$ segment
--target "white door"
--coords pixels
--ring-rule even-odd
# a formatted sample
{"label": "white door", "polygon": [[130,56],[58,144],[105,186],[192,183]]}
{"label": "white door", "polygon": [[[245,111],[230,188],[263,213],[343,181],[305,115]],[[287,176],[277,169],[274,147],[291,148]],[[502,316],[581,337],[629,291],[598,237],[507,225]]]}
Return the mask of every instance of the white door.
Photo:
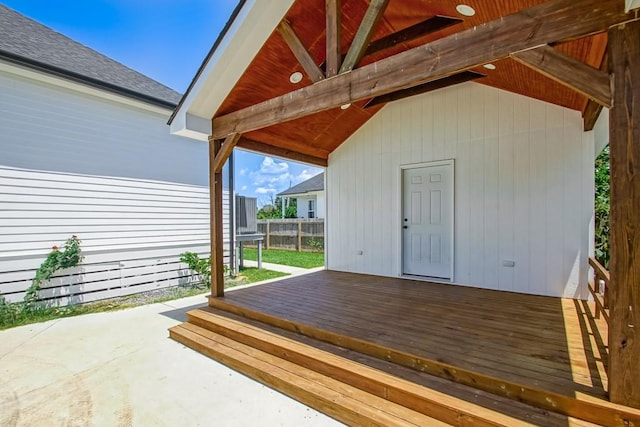
{"label": "white door", "polygon": [[448,163],[431,166],[408,169],[404,169],[402,173],[403,200],[402,235],[402,273],[407,275],[423,276],[446,279],[452,279],[453,187],[453,165]]}

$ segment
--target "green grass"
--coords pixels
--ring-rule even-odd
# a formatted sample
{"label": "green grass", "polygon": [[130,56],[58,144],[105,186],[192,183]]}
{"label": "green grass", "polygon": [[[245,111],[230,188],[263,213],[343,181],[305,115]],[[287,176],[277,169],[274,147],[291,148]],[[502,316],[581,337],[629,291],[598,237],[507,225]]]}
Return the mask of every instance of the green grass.
{"label": "green grass", "polygon": [[[303,268],[311,268],[324,266],[324,252],[301,252],[289,250],[274,249],[262,250],[262,261],[264,262]],[[257,249],[253,248],[244,248],[244,259],[256,261],[257,259]]]}
{"label": "green grass", "polygon": [[278,272],[270,270],[264,269],[250,268],[246,267],[240,269],[238,276],[229,280],[225,283],[225,288],[247,284],[254,283],[265,280],[277,278],[287,276],[287,273]]}
{"label": "green grass", "polygon": [[[87,314],[120,310],[148,304],[163,302],[181,298],[209,293],[209,288],[190,286],[181,286],[140,294],[132,295],[83,304],[79,304],[63,307],[49,307],[45,306],[30,308],[21,303],[11,304],[4,304],[0,299],[0,330],[35,323],[44,322],[50,320]],[[243,268],[235,278],[227,278],[225,282],[225,288],[254,283],[265,280],[286,276],[288,274],[269,270],[253,268]]]}

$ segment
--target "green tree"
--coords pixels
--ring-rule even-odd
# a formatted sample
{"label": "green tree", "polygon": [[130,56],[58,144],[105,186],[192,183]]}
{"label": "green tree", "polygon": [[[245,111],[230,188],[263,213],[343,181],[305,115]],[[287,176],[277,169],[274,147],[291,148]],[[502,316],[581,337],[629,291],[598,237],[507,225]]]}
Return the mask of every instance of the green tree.
{"label": "green tree", "polygon": [[[281,197],[276,197],[274,200],[272,197],[271,203],[265,204],[262,208],[258,210],[257,215],[257,219],[277,219],[282,218],[282,201],[283,201]],[[286,207],[285,214],[285,218],[297,218],[296,199],[290,199]]]}
{"label": "green tree", "polygon": [[595,258],[606,268],[608,268],[609,260],[609,221],[610,199],[610,169],[609,146],[606,146],[596,159],[595,164],[595,199],[594,203],[595,215]]}

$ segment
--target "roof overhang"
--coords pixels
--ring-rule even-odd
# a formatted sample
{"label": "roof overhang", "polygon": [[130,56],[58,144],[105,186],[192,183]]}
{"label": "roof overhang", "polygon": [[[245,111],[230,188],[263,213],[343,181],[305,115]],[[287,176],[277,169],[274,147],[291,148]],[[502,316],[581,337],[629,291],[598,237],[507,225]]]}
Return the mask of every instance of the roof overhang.
{"label": "roof overhang", "polygon": [[212,132],[211,119],[241,76],[292,5],[294,0],[246,0],[241,1],[207,57],[180,103],[169,121],[170,133],[199,140],[205,141]]}

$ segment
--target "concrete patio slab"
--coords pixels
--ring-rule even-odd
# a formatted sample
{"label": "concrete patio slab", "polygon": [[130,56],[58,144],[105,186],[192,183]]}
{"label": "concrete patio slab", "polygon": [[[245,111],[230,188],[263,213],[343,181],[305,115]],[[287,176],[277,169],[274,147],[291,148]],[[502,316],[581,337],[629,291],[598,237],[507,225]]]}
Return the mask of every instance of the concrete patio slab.
{"label": "concrete patio slab", "polygon": [[30,426],[34,425],[61,426],[211,426],[333,426],[339,423],[204,356],[168,338],[167,329],[183,321],[187,310],[206,304],[203,295],[159,304],[154,304],[116,312],[92,314],[26,326],[0,332],[0,426]]}

